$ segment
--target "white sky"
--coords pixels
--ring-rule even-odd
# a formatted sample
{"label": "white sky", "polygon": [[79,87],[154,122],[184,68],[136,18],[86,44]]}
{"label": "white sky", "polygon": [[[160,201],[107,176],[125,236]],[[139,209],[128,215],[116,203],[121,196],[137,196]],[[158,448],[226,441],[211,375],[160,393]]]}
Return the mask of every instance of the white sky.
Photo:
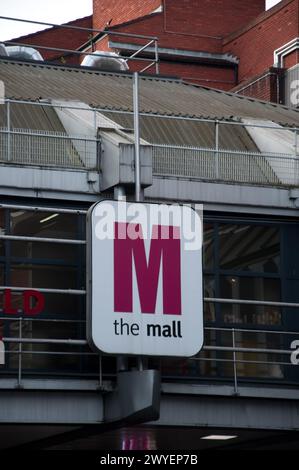
{"label": "white sky", "polygon": [[[19,18],[60,24],[82,17],[92,14],[92,0],[0,0],[0,16]],[[0,20],[0,40],[6,40],[28,34],[46,28],[46,27],[18,22],[14,22],[5,20]]]}
{"label": "white sky", "polygon": [[[61,24],[71,20],[92,14],[92,0],[0,0],[0,16],[19,18]],[[28,34],[46,28],[41,26],[4,20],[0,20],[0,41],[2,41]],[[266,0],[267,9],[276,4],[281,0]]]}

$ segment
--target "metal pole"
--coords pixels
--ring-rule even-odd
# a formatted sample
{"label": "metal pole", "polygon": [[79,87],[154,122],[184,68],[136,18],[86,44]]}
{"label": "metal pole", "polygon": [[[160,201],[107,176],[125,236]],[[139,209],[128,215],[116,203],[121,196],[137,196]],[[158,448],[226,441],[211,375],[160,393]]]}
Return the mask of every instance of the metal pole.
{"label": "metal pole", "polygon": [[97,111],[95,110],[93,111],[94,125],[94,135],[96,139],[97,137]]}
{"label": "metal pole", "polygon": [[232,335],[233,351],[233,358],[234,376],[234,386],[235,394],[238,394],[238,388],[237,371],[236,353],[235,346],[235,330],[233,327],[232,331]]}
{"label": "metal pole", "polygon": [[156,73],[158,76],[159,72],[159,59],[158,46],[158,42],[159,41],[155,40],[155,63]]}
{"label": "metal pole", "polygon": [[216,148],[215,157],[215,173],[216,179],[219,179],[219,122],[217,119],[215,122],[215,150]]}
{"label": "metal pole", "polygon": [[22,372],[22,318],[20,318],[19,321],[19,339],[20,339],[18,351],[18,387],[21,388]]}
{"label": "metal pole", "polygon": [[[125,201],[126,199],[126,194],[124,186],[117,186],[115,187],[114,188],[114,199],[118,200],[119,201]],[[117,359],[117,371],[120,372],[128,370],[128,361],[126,357],[124,356],[118,356]]]}
{"label": "metal pole", "polygon": [[139,110],[139,76],[138,72],[134,72],[133,85],[133,99],[134,121],[134,125],[135,147],[135,198],[137,202],[142,200],[141,182],[140,161],[140,133]]}
{"label": "metal pole", "polygon": [[122,201],[126,200],[126,194],[124,186],[117,186],[115,187],[114,188],[114,199],[119,200],[117,201]]}

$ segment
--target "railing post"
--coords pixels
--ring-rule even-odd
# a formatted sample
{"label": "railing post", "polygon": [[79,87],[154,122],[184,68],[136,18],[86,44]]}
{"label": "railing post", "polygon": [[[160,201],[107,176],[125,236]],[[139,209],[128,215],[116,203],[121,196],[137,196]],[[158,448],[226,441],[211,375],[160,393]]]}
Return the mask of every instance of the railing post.
{"label": "railing post", "polygon": [[137,202],[141,201],[143,198],[143,193],[141,187],[141,180],[140,157],[140,133],[139,110],[139,76],[138,72],[134,72],[133,89],[133,97],[134,119],[134,125],[135,147],[135,198]]}
{"label": "railing post", "polygon": [[[100,154],[100,145],[98,137],[97,117],[97,111],[95,110],[93,110],[93,119],[94,133],[95,141],[96,161],[96,168],[99,173],[100,169],[100,163],[101,159]],[[90,152],[91,143],[89,142],[87,146],[87,148],[89,151]],[[87,150],[86,152],[86,162],[87,160]],[[86,145],[86,140],[85,143]],[[90,163],[91,165],[91,160]]]}
{"label": "railing post", "polygon": [[22,384],[21,385],[22,377],[22,341],[21,343],[22,337],[22,318],[19,318],[19,338],[20,340],[18,350],[18,387],[21,388]]}
{"label": "railing post", "polygon": [[156,73],[158,76],[159,72],[159,60],[158,45],[158,41],[156,38],[154,43],[155,47],[155,65]]}
{"label": "railing post", "polygon": [[294,145],[295,169],[295,173],[294,184],[297,185],[298,185],[299,181],[299,164],[297,152],[298,150],[298,132],[296,127],[294,134]]}
{"label": "railing post", "polygon": [[232,335],[233,353],[233,359],[234,377],[234,391],[237,396],[238,393],[238,384],[237,369],[236,354],[235,347],[236,349],[235,334],[235,330],[233,327],[232,331]]}
{"label": "railing post", "polygon": [[94,130],[94,135],[96,139],[97,137],[97,112],[95,109],[93,112],[93,116]]}
{"label": "railing post", "polygon": [[219,179],[219,122],[217,119],[215,122],[215,150],[216,148],[215,157],[215,173],[216,179]]}
{"label": "railing post", "polygon": [[8,130],[7,139],[7,160],[10,161],[12,160],[11,149],[11,125],[10,106],[10,102],[8,99],[7,104],[7,132]]}

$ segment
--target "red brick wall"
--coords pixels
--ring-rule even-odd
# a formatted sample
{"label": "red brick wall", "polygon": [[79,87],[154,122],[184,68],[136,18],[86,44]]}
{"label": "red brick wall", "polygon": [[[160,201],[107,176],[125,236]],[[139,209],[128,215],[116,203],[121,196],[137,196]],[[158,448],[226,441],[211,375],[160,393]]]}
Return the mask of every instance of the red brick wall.
{"label": "red brick wall", "polygon": [[238,29],[260,14],[265,11],[265,0],[182,0],[178,1],[168,0],[164,0],[165,29],[171,31],[182,34],[191,34],[196,36],[203,35],[221,36],[226,35]]}
{"label": "red brick wall", "polygon": [[[11,40],[30,45],[38,50],[46,60],[53,60],[63,56],[67,63],[74,64],[79,64],[79,57],[75,55],[69,55],[62,52],[52,51],[35,47],[36,46],[46,46],[58,48],[63,48],[72,50],[76,49],[83,44],[88,41],[90,33],[87,31],[75,31],[70,29],[58,28],[54,27],[46,30]],[[92,28],[92,17],[91,16],[72,21],[66,24],[89,28]]]}
{"label": "red brick wall", "polygon": [[[214,38],[198,36],[193,36],[182,34],[170,33],[164,32],[164,23],[163,14],[155,14],[139,20],[116,27],[118,31],[129,33],[141,34],[158,37],[159,41],[159,47],[183,49],[187,50],[213,52],[222,53],[222,40],[219,38]],[[111,40],[134,43],[145,44],[145,40],[134,40],[131,38],[124,38],[113,36]]]}
{"label": "red brick wall", "polygon": [[[230,33],[254,18],[264,11],[265,0],[182,0],[178,1],[170,0],[163,0],[164,12],[120,26],[117,29],[124,32],[157,36],[161,47],[176,48],[190,50],[196,50],[222,53],[222,41],[223,35]],[[136,0],[130,0],[130,3],[140,3]]]}
{"label": "red brick wall", "polygon": [[111,19],[110,25],[114,25],[132,20],[145,15],[149,14],[161,5],[161,0],[93,0],[93,27],[99,29],[103,29]]}
{"label": "red brick wall", "polygon": [[[230,68],[219,68],[202,64],[176,62],[166,61],[162,59],[159,64],[159,71],[161,76],[183,79],[184,81],[197,84],[203,86],[228,91],[235,86],[235,79],[234,70]],[[137,70],[139,71],[148,64],[144,62],[138,61],[131,61],[129,64],[129,68],[131,72]],[[155,66],[154,66],[146,72],[147,74],[155,73]]]}
{"label": "red brick wall", "polygon": [[234,70],[231,68],[221,68],[214,66],[209,66],[202,64],[172,62],[166,62],[162,60],[160,64],[160,72],[162,75],[177,76],[181,78],[185,81],[208,87],[229,91],[235,84],[235,79]]}
{"label": "red brick wall", "polygon": [[280,76],[284,73],[281,69],[273,68],[264,71],[260,76],[254,77],[250,80],[239,85],[231,90],[241,95],[251,97],[262,100],[277,103],[282,102],[282,96],[280,96],[280,85],[279,87]]}
{"label": "red brick wall", "polygon": [[297,50],[296,50],[284,57],[283,64],[284,68],[286,68],[287,69],[292,67],[299,63],[299,51]]}
{"label": "red brick wall", "polygon": [[224,41],[224,51],[232,53],[240,58],[239,73],[239,80],[245,80],[261,73],[267,68],[273,66],[273,54],[274,50],[282,46],[294,38],[298,36],[298,0],[289,0],[280,3],[271,10],[262,15],[255,21],[241,32],[236,34]]}

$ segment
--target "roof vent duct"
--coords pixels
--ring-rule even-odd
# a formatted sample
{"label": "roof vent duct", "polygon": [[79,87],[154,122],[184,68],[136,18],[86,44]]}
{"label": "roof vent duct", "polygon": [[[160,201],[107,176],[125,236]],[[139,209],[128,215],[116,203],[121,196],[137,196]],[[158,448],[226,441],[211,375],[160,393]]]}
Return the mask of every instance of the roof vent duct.
{"label": "roof vent duct", "polygon": [[35,49],[30,47],[20,46],[6,46],[6,50],[8,54],[8,56],[13,58],[16,59],[21,59],[39,61],[43,61],[43,58],[41,54]]}
{"label": "roof vent duct", "polygon": [[126,60],[121,58],[119,55],[113,52],[103,51],[96,51],[86,56],[81,63],[82,66],[98,68],[97,69],[101,70],[118,71],[128,71],[128,66]]}
{"label": "roof vent duct", "polygon": [[8,56],[8,55],[5,45],[0,43],[0,56]]}

